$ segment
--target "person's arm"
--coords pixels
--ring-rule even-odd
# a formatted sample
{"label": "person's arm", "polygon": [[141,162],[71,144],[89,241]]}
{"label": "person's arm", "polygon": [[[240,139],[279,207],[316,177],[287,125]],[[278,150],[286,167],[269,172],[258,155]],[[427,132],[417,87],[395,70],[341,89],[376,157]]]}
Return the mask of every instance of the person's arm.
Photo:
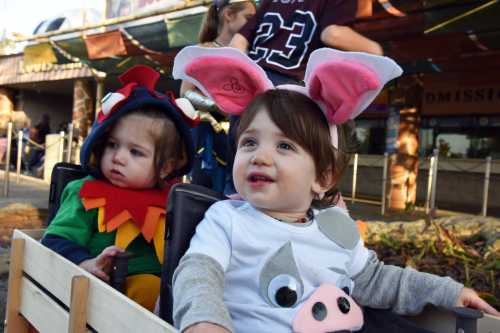
{"label": "person's arm", "polygon": [[409,267],[403,268],[391,265],[386,265],[377,259],[375,252],[371,251],[370,256],[363,269],[353,277],[354,283],[353,297],[359,304],[376,308],[392,308],[393,311],[399,314],[416,314],[422,311],[423,307],[427,304],[432,304],[449,309],[457,305],[463,286],[449,277],[442,277],[422,272],[419,272]]}
{"label": "person's arm", "polygon": [[49,248],[77,265],[86,260],[92,258],[87,248],[65,238],[55,235],[49,234],[42,237],[41,244]]}
{"label": "person's arm", "polygon": [[246,54],[248,52],[249,44],[248,40],[241,34],[240,33],[236,33],[233,37],[229,45],[231,47],[237,48],[238,49],[244,53]]}
{"label": "person's arm", "polygon": [[259,25],[262,20],[262,18],[267,11],[267,7],[271,4],[271,0],[263,0],[260,4],[255,15],[251,17],[241,29],[233,37],[229,45],[231,47],[237,48],[244,53],[248,53],[250,47],[254,40]]}
{"label": "person's arm", "polygon": [[330,47],[347,51],[354,51],[365,52],[377,55],[383,55],[383,50],[380,44],[360,34],[347,26],[337,25],[328,25],[322,32],[320,36],[322,43]]}

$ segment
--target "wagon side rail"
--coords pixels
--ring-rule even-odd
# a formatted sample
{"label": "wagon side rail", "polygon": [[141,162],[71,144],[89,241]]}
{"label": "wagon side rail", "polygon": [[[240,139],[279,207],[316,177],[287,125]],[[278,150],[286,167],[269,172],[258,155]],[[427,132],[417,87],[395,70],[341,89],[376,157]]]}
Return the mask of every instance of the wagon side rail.
{"label": "wagon side rail", "polygon": [[43,230],[27,231],[15,230],[13,235],[9,276],[6,321],[6,333],[19,333],[28,332],[30,324],[40,332],[87,332],[91,331],[106,332],[155,332],[178,333],[178,331],[167,323],[114,289],[99,279],[37,242],[43,234]]}

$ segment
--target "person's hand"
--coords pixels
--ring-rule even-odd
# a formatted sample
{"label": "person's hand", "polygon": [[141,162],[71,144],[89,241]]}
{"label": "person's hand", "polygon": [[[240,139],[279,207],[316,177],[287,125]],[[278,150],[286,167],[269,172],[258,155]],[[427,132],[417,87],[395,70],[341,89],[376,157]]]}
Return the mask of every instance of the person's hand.
{"label": "person's hand", "polygon": [[482,311],[488,314],[500,317],[500,313],[491,306],[485,301],[479,297],[477,293],[473,290],[469,288],[463,288],[458,298],[456,305],[462,307],[469,307],[477,309]]}
{"label": "person's hand", "polygon": [[87,271],[98,277],[106,282],[109,282],[109,273],[111,269],[111,264],[113,259],[118,253],[122,253],[124,250],[116,246],[109,246],[104,249],[97,257],[83,261],[78,265]]}
{"label": "person's hand", "polygon": [[230,331],[223,327],[212,323],[206,322],[202,322],[190,326],[182,332],[185,333],[230,333]]}

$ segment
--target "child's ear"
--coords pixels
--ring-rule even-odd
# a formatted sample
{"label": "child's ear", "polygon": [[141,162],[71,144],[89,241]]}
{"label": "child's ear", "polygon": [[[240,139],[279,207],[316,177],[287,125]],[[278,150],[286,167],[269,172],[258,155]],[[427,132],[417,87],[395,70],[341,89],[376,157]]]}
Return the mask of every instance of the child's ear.
{"label": "child's ear", "polygon": [[323,175],[322,177],[318,177],[316,181],[313,184],[311,189],[317,198],[321,199],[323,198],[325,193],[332,188],[335,184],[334,175],[331,169],[328,169]]}

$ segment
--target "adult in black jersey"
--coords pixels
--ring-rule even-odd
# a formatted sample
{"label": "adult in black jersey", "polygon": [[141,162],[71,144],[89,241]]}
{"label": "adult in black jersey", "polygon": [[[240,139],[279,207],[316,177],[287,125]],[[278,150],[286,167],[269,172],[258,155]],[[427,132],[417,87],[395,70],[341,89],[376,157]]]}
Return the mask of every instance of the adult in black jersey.
{"label": "adult in black jersey", "polygon": [[275,85],[283,83],[290,83],[290,78],[294,81],[301,81],[311,52],[318,48],[326,46],[348,51],[360,51],[374,54],[382,55],[382,49],[378,43],[365,37],[345,25],[356,19],[357,1],[353,0],[263,0],[255,16],[251,18],[233,38],[231,45],[250,55],[260,66],[264,68]]}
{"label": "adult in black jersey", "polygon": [[[246,53],[263,68],[274,85],[285,84],[299,84],[303,79],[306,66],[311,52],[319,48],[326,46],[348,51],[358,51],[382,55],[382,48],[378,43],[359,34],[346,25],[356,19],[357,1],[353,0],[263,0],[255,15],[249,20],[233,38],[230,45],[237,48]],[[358,145],[354,131],[355,126],[352,120],[343,125],[339,126],[339,130],[348,138],[352,139],[347,147],[353,147],[348,153],[355,153]],[[234,154],[234,133],[237,127],[238,117],[232,117],[229,136],[228,157],[228,164],[232,165]],[[226,194],[230,193],[232,181],[230,175],[226,187]],[[344,205],[342,198],[339,205]],[[346,166],[350,160],[345,160]]]}

